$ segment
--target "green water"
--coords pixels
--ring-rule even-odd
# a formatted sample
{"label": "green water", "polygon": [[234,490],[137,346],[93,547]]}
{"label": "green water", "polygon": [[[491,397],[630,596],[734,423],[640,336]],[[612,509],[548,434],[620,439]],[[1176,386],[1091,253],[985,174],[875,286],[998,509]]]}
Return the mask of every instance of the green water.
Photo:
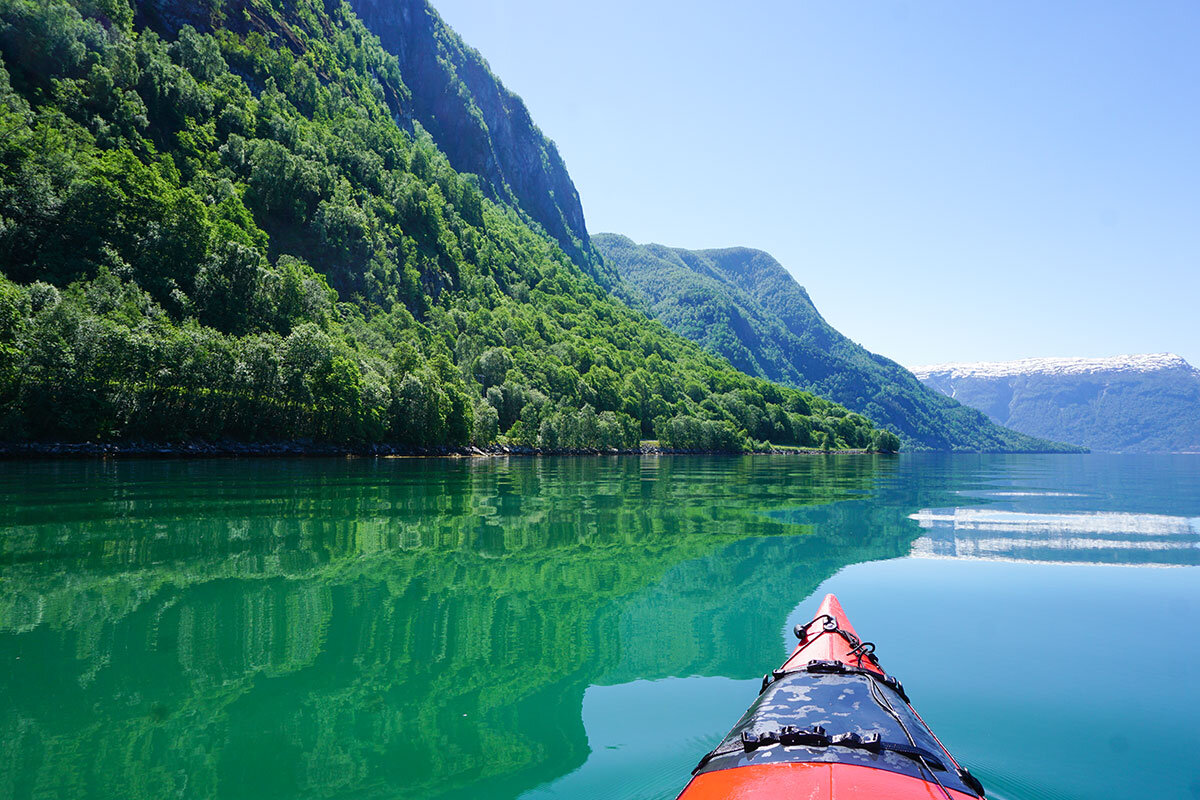
{"label": "green water", "polygon": [[0,798],[671,798],[696,762],[754,698],[760,675],[784,659],[791,624],[809,619],[821,594],[834,590],[936,732],[1000,799],[1200,797],[1195,721],[1200,715],[1200,457],[913,457],[586,458],[582,459],[53,462],[0,464]]}

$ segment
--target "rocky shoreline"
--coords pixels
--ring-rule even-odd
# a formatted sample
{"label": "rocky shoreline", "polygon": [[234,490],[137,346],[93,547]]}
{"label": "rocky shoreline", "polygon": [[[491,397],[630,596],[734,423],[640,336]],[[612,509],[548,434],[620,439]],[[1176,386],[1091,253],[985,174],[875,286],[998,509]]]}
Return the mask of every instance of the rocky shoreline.
{"label": "rocky shoreline", "polygon": [[[381,444],[354,446],[295,440],[297,441],[253,443],[230,441],[147,442],[135,441],[102,443],[36,442],[0,443],[0,459],[13,460],[51,458],[244,458],[269,457],[469,457],[587,455],[676,455],[729,454],[724,452],[662,448],[656,445],[627,449],[592,449],[576,450],[550,449],[513,445],[417,448],[406,446]],[[835,450],[787,448],[753,451],[760,454],[813,455],[870,454],[868,450]]]}

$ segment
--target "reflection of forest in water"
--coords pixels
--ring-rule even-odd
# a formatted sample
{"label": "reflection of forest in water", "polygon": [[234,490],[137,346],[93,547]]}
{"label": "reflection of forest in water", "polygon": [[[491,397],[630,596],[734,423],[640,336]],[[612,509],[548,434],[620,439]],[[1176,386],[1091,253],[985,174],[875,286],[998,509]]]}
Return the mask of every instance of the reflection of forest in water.
{"label": "reflection of forest in water", "polygon": [[918,529],[911,521],[888,532],[840,527],[828,532],[771,517],[771,513],[865,496],[895,462],[867,457],[793,458],[748,457],[442,461],[152,462],[5,464],[3,489],[13,500],[1,511],[0,669],[0,794],[7,796],[427,796],[487,781],[490,796],[512,795],[582,764],[588,749],[579,711],[583,692],[592,683],[695,674],[753,677],[781,655],[781,624],[795,604],[844,563],[904,554]]}
{"label": "reflection of forest in water", "polygon": [[[758,677],[784,655],[784,620],[820,583],[849,563],[902,556],[945,534],[932,515],[1010,514],[1014,498],[1044,518],[1120,507],[1141,515],[1132,476],[1072,475],[1060,458],[806,457],[196,462],[48,462],[0,467],[0,796],[157,797],[429,796],[485,789],[488,797],[511,797],[577,768],[588,754],[580,707],[586,687],[673,676]],[[1111,560],[1144,550],[1057,547],[1058,560]],[[1053,534],[1025,532],[1022,544],[990,557],[1041,556]],[[1076,495],[1075,484],[1100,487],[1102,501]],[[1154,506],[1164,514],[1187,515],[1168,501]],[[980,534],[958,526],[958,540]]]}

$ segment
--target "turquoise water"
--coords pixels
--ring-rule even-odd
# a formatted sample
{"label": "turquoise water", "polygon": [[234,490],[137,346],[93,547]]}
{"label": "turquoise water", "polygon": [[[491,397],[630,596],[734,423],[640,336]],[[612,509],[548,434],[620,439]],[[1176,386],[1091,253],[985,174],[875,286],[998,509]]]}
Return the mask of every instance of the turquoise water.
{"label": "turquoise water", "polygon": [[943,742],[1001,799],[1200,797],[1193,723],[1199,716],[1200,456],[907,456],[821,457],[73,462],[0,463],[0,797],[308,797],[669,798],[756,694],[760,676],[787,655],[792,624],[809,619],[822,594],[833,590]]}

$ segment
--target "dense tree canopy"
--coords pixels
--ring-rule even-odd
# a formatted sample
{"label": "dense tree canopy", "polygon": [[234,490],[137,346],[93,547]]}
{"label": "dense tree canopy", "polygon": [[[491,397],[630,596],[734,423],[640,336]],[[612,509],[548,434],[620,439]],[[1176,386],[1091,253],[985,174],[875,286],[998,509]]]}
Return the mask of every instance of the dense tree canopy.
{"label": "dense tree canopy", "polygon": [[487,200],[472,175],[457,174],[421,127],[396,124],[411,93],[392,58],[346,6],[300,0],[281,10],[241,6],[213,6],[230,23],[205,34],[185,25],[174,37],[140,26],[124,0],[0,0],[0,424],[2,438],[83,439],[221,437],[454,445],[507,441],[558,448],[627,447],[648,436],[680,448],[737,450],[761,441],[819,447],[869,447],[878,440],[868,420],[810,394],[749,377],[622,304],[567,258],[557,244],[513,208]]}

